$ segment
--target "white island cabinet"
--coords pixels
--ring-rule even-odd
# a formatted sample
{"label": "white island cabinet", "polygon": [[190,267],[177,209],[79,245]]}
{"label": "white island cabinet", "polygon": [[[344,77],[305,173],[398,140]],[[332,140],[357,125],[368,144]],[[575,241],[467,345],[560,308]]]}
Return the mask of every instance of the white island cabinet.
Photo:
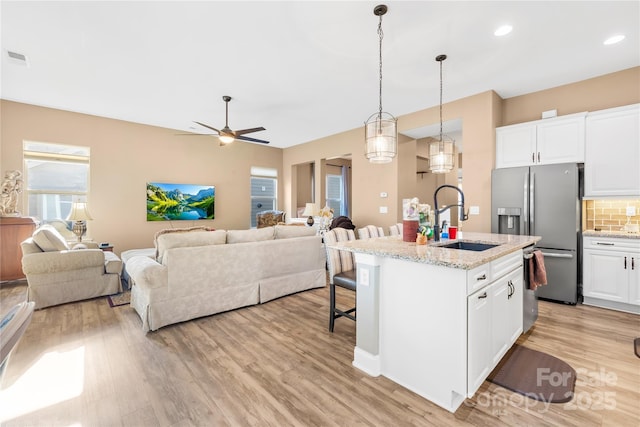
{"label": "white island cabinet", "polygon": [[465,399],[472,396],[522,332],[523,307],[522,248],[533,244],[540,238],[533,236],[515,236],[464,232],[464,240],[497,244],[494,248],[479,252],[443,248],[432,244],[421,247],[395,236],[339,243],[334,247],[355,252],[358,272],[357,299],[356,346],[353,365],[373,376],[382,375],[411,390],[451,412],[455,412]]}

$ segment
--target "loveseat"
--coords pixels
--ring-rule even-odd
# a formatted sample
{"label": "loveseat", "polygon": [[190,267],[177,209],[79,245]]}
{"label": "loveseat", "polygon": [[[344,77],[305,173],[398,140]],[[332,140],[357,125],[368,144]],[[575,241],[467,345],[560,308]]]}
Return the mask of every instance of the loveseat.
{"label": "loveseat", "polygon": [[325,253],[321,240],[313,228],[281,225],[248,230],[194,230],[162,234],[156,237],[156,250],[155,257],[140,255],[129,258],[125,266],[131,285],[131,305],[141,318],[143,331],[156,330],[164,326],[267,301],[300,291],[326,286]]}
{"label": "loveseat", "polygon": [[26,276],[28,284],[28,301],[35,301],[35,308],[39,309],[60,304],[103,296],[115,294],[121,291],[120,273],[122,269],[122,262],[113,252],[103,252],[95,242],[85,242],[70,246],[61,234],[53,227],[49,225],[43,225],[33,232],[32,236],[21,243],[22,255],[22,269]]}

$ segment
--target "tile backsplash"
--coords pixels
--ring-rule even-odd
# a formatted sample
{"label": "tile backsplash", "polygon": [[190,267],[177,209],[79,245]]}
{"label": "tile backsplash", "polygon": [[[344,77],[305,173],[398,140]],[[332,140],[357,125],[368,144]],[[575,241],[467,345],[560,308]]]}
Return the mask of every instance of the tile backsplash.
{"label": "tile backsplash", "polygon": [[[624,199],[618,200],[603,199],[599,200],[583,200],[583,229],[588,230],[615,231],[620,231],[629,219],[630,224],[640,224],[640,199]],[[631,206],[635,207],[635,216],[627,217],[627,207]]]}

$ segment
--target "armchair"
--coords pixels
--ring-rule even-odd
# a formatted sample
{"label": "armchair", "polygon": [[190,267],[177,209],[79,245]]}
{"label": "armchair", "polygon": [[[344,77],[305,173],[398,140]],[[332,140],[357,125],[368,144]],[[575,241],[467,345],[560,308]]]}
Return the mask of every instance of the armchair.
{"label": "armchair", "polygon": [[65,240],[54,227],[44,225],[35,231],[33,235],[21,243],[22,253],[22,267],[28,281],[28,300],[35,302],[35,308],[39,309],[55,305],[118,293],[122,291],[120,276],[122,264],[119,258],[112,252],[105,252],[99,249],[97,244],[90,242],[70,248]]}
{"label": "armchair", "polygon": [[277,210],[268,210],[256,213],[256,218],[257,228],[262,228],[276,225],[279,223],[285,223],[285,212]]}

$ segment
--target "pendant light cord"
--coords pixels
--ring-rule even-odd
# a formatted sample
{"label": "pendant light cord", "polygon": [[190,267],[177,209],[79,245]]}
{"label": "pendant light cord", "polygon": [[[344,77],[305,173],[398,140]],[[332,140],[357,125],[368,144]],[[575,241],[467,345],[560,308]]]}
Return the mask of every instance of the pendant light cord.
{"label": "pendant light cord", "polygon": [[442,72],[443,66],[442,64],[443,60],[440,61],[440,105],[439,109],[440,119],[440,151],[442,152],[444,151],[443,134],[443,112],[442,114],[443,108],[443,81]]}
{"label": "pendant light cord", "polygon": [[443,127],[443,67],[443,61],[447,59],[447,55],[441,54],[435,58],[440,64],[440,103],[439,107],[440,119],[440,135],[439,148],[440,154],[444,152]]}
{"label": "pendant light cord", "polygon": [[382,46],[383,38],[384,34],[382,28],[382,14],[379,17],[379,23],[377,32],[379,36],[379,118],[382,119]]}

